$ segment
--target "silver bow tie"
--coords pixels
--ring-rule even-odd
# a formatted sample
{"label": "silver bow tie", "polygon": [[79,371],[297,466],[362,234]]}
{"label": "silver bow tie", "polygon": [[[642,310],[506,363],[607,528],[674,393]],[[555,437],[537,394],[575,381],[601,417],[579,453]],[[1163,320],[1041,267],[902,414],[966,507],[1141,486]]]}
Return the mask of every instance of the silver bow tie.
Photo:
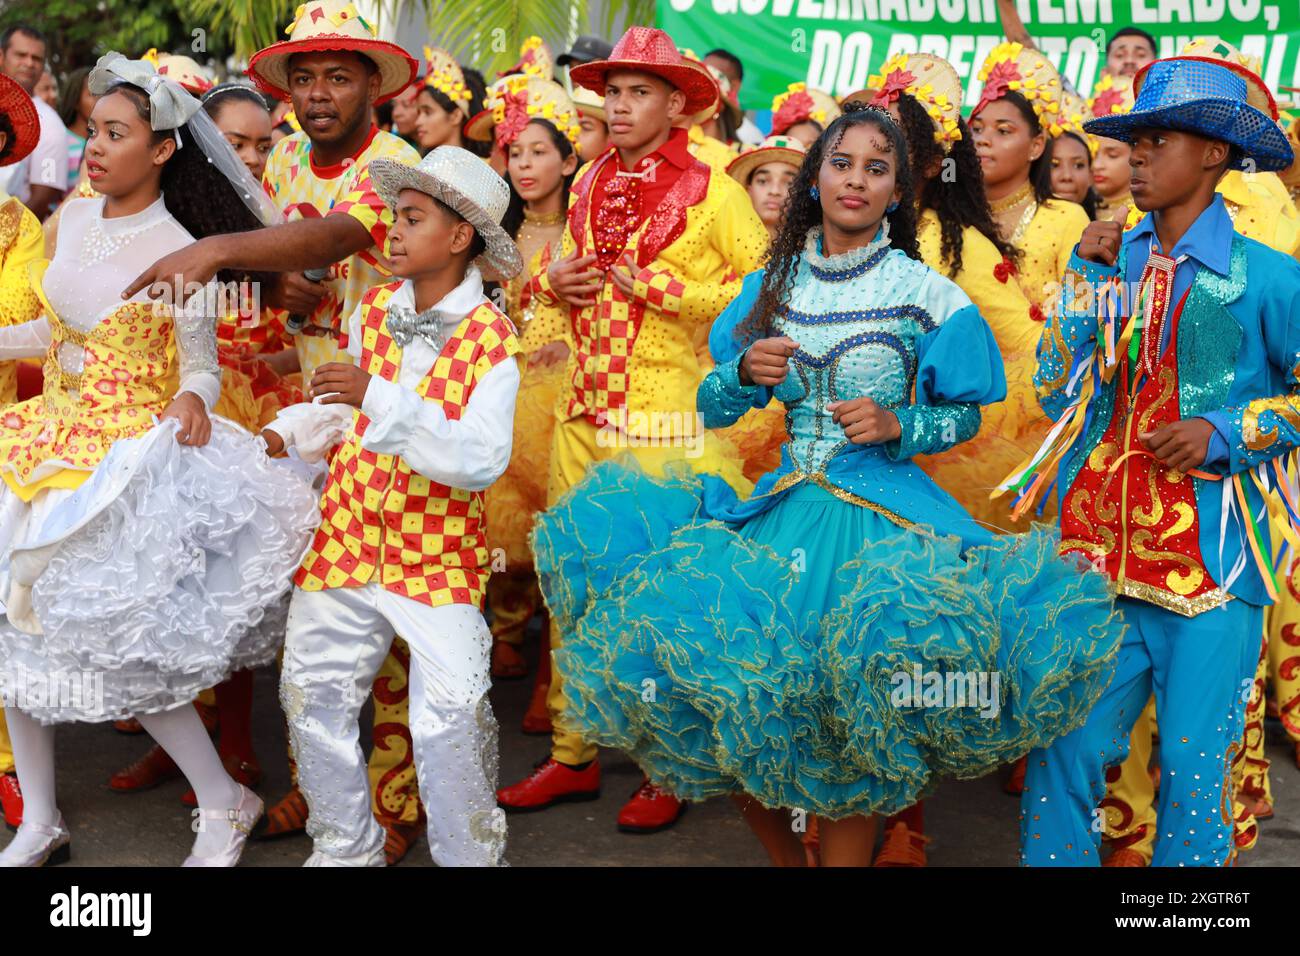
{"label": "silver bow tie", "polygon": [[101,56],[87,78],[88,90],[95,96],[103,95],[113,86],[124,82],[139,86],[147,92],[150,105],[150,125],[153,130],[175,130],[188,121],[200,108],[200,102],[177,83],[158,74],[152,63],[144,60],[130,60],[117,51]]}
{"label": "silver bow tie", "polygon": [[434,307],[417,314],[412,308],[394,304],[389,307],[387,317],[387,329],[399,347],[404,348],[418,335],[436,351],[440,353],[445,343],[445,325],[454,317]]}

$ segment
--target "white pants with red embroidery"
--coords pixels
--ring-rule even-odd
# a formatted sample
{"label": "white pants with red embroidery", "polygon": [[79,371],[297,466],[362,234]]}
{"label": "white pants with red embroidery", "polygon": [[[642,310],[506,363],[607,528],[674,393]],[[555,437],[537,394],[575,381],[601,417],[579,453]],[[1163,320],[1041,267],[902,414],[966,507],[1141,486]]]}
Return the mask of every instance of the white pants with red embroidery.
{"label": "white pants with red embroidery", "polygon": [[365,760],[359,744],[359,713],[396,633],[410,646],[410,724],[419,789],[426,810],[428,842],[433,860],[440,866],[502,866],[506,830],[504,813],[496,806],[497,764],[497,728],[488,697],[491,635],[480,611],[472,605],[456,604],[433,607],[372,585],[316,591],[294,590],[288,620],[280,690],[302,789],[310,810],[307,828],[317,852],[344,866],[382,860],[384,833],[372,814]]}

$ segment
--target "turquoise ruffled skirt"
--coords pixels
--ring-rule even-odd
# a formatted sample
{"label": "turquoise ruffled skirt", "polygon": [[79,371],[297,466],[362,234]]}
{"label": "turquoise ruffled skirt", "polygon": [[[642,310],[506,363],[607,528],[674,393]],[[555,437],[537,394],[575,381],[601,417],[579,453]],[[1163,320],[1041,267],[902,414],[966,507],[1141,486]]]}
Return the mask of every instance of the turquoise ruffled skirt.
{"label": "turquoise ruffled skirt", "polygon": [[780,496],[769,509],[737,525],[707,518],[701,478],[684,473],[653,479],[626,458],[599,465],[554,507],[538,517],[534,548],[542,590],[563,637],[554,657],[568,705],[563,724],[588,740],[628,752],[654,782],[686,800],[744,792],[770,807],[796,807],[831,818],[904,809],[926,795],[941,775],[976,778],[1078,727],[1111,678],[1122,630],[1103,577],[1057,555],[1058,536],[1045,526],[963,550],[960,539],[899,523],[806,481]]}

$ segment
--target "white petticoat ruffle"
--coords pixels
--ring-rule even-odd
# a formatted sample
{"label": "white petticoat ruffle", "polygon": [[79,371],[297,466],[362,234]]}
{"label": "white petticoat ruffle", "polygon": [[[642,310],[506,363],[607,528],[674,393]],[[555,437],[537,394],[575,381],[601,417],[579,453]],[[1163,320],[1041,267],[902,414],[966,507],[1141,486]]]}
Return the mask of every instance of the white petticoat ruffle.
{"label": "white petticoat ruffle", "polygon": [[283,638],[283,622],[273,619],[318,523],[318,491],[312,486],[316,471],[300,461],[268,459],[263,442],[229,421],[213,416],[211,441],[198,449],[177,443],[175,421],[166,421],[139,438],[117,442],[89,480],[53,505],[34,528],[7,543],[8,608],[0,623],[0,689],[23,697],[13,702],[41,723],[112,720],[169,709],[187,703],[235,671],[271,662]]}

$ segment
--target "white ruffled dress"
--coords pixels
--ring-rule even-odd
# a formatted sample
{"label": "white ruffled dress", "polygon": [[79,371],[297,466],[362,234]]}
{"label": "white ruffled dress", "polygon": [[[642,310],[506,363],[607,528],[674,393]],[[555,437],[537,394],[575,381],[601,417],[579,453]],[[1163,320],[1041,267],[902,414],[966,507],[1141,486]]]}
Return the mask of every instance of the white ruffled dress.
{"label": "white ruffled dress", "polygon": [[[7,479],[0,487],[0,698],[44,723],[110,720],[182,706],[235,671],[272,661],[284,633],[263,619],[280,605],[319,518],[313,471],[300,462],[268,459],[263,441],[226,419],[212,418],[212,439],[201,448],[179,445],[175,421],[161,422],[128,437],[103,436],[107,451],[79,487],[42,487],[32,495],[19,495],[11,486],[14,471],[1,461]],[[104,219],[101,199],[72,200],[63,214],[58,249],[42,282],[57,323],[47,317],[0,331],[0,360],[47,354],[45,395],[11,407],[0,419],[0,434],[9,426],[4,419],[48,415],[51,429],[58,423],[49,400],[64,371],[75,376],[98,360],[86,350],[100,347],[93,333],[122,309],[121,290],[153,262],[193,240],[160,200],[137,215]],[[220,390],[214,324],[196,297],[176,315],[174,330],[181,391],[195,392],[210,410]],[[55,458],[25,477],[31,482],[78,463]]]}

